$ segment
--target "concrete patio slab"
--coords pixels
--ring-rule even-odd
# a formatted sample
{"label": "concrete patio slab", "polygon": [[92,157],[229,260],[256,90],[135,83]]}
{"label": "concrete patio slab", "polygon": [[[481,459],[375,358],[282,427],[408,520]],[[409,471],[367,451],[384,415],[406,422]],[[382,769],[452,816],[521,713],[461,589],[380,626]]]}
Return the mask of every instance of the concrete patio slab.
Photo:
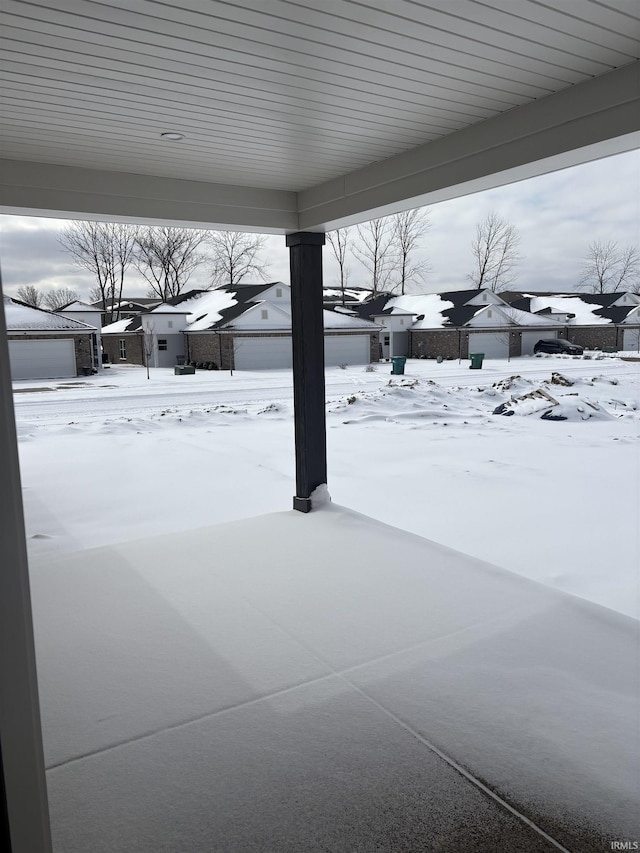
{"label": "concrete patio slab", "polygon": [[477,851],[608,850],[612,840],[640,837],[634,808],[638,792],[638,622],[330,504],[306,516],[291,511],[32,562],[31,575],[49,792],[56,851],[67,853],[258,851]]}

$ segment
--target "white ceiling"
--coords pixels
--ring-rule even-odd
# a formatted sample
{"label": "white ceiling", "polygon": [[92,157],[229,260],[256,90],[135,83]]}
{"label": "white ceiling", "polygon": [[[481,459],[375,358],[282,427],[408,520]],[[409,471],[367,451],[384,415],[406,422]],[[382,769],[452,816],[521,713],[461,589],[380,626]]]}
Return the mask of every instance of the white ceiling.
{"label": "white ceiling", "polygon": [[[308,193],[307,209],[325,203],[335,191],[313,193],[335,181],[406,154],[496,119],[637,61],[640,54],[640,4],[635,0],[440,0],[300,0],[237,0],[182,0],[178,2],[151,0],[52,0],[46,3],[3,0],[1,18],[2,73],[2,157],[17,164],[8,185],[27,185],[34,171],[19,166],[36,163],[90,170],[280,192],[278,207],[301,212],[300,196],[292,207],[289,193]],[[26,195],[40,210],[57,205],[42,193]],[[178,131],[186,137],[178,143],[162,140],[161,132]],[[273,204],[252,200],[248,205],[270,210]],[[83,181],[60,171],[68,185]],[[628,120],[609,135],[631,129]],[[282,221],[274,221],[274,229],[290,227]]]}

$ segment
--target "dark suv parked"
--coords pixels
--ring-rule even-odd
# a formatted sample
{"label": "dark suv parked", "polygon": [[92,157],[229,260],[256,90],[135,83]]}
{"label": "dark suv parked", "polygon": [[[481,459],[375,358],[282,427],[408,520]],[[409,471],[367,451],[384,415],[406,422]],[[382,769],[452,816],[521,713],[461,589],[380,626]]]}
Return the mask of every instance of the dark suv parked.
{"label": "dark suv parked", "polygon": [[584,351],[583,347],[560,338],[552,338],[550,339],[542,339],[537,342],[534,347],[534,353],[566,354],[575,355],[582,355]]}

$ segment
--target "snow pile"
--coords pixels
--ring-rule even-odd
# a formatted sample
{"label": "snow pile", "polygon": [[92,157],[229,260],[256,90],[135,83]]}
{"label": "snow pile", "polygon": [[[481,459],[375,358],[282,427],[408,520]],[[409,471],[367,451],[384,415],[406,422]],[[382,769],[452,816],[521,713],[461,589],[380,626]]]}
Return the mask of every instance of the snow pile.
{"label": "snow pile", "polygon": [[[558,373],[554,373],[550,381],[532,390],[522,394],[512,396],[493,410],[493,414],[506,415],[539,415],[542,419],[555,421],[566,420],[576,421],[597,420],[609,420],[614,417],[599,403],[580,395],[576,392],[559,393],[558,388],[572,387],[573,383]],[[546,389],[550,386],[557,386],[553,390],[553,395]]]}
{"label": "snow pile", "polygon": [[433,381],[421,382],[415,379],[404,379],[399,381],[390,380],[388,384],[377,392],[350,396],[340,405],[331,409],[332,413],[343,411],[348,406],[353,407],[350,419],[342,420],[343,424],[358,424],[382,421],[389,423],[421,423],[425,421],[446,425],[450,422],[464,422],[486,416],[485,404],[473,400],[473,391],[453,387],[445,389]]}

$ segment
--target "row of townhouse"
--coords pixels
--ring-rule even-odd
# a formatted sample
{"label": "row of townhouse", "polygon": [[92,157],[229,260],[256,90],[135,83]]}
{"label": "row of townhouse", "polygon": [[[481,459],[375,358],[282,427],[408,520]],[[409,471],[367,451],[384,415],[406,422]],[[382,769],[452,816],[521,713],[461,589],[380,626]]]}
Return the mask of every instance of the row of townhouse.
{"label": "row of townhouse", "polygon": [[[29,307],[6,297],[5,303],[13,379],[72,377],[100,369],[103,357],[113,363],[149,364],[156,367],[168,367],[182,361],[220,369],[252,370],[291,367],[291,295],[289,286],[281,282],[242,285],[209,291],[193,290],[160,304],[130,301],[126,317],[100,329],[100,308],[76,302],[56,313]],[[640,351],[640,295],[631,293],[604,294],[495,292],[479,289],[399,296],[384,294],[372,299],[366,290],[352,287],[344,293],[327,289],[324,316],[326,365],[365,364],[400,355],[416,358],[467,359],[471,353],[482,352],[487,359],[532,355],[535,343],[542,338],[561,337],[590,349]]]}

